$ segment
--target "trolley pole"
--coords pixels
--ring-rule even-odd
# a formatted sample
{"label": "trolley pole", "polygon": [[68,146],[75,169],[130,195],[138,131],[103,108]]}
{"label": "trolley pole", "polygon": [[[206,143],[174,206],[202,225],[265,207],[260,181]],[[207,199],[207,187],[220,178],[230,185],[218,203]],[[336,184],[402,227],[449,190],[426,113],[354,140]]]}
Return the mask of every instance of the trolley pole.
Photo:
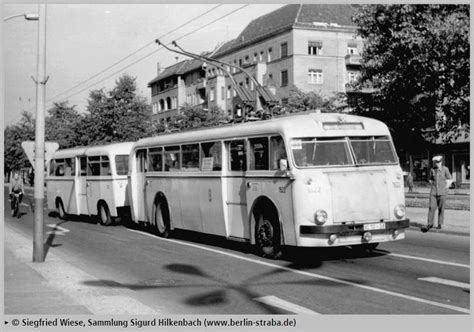
{"label": "trolley pole", "polygon": [[35,131],[35,165],[34,194],[35,205],[34,214],[34,227],[33,250],[33,262],[44,262],[45,259],[44,254],[44,179],[45,157],[45,86],[47,81],[46,74],[46,4],[39,4],[38,41],[37,66],[36,91],[37,97]]}

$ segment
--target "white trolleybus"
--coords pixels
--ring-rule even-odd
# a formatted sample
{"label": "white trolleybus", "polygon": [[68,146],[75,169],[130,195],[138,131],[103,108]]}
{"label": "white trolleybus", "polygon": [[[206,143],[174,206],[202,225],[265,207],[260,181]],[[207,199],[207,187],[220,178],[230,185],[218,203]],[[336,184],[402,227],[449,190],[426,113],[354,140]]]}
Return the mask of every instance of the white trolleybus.
{"label": "white trolleybus", "polygon": [[252,122],[216,128],[169,134],[139,140],[132,149],[129,167],[132,218],[134,222],[150,224],[160,236],[167,237],[173,229],[183,229],[217,235],[231,239],[247,241],[255,245],[260,255],[273,258],[279,257],[282,245],[305,247],[350,246],[371,251],[380,242],[404,239],[409,222],[405,216],[403,176],[387,126],[380,121],[362,117],[337,114],[306,113],[264,121]]}
{"label": "white trolleybus", "polygon": [[127,177],[130,152],[134,142],[127,142],[98,146],[82,147],[60,150],[55,152],[50,162],[46,179],[47,187],[47,201],[49,210],[57,210],[60,218],[64,219],[68,215],[80,215],[97,216],[99,221],[103,225],[108,225],[112,223],[115,217],[122,216],[130,213],[129,208],[128,181]]}

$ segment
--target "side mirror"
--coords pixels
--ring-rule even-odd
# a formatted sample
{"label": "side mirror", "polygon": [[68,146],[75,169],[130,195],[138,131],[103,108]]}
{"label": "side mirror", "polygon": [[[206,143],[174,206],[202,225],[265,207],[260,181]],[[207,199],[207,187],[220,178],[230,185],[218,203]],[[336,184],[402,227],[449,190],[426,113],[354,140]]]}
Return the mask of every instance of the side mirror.
{"label": "side mirror", "polygon": [[287,159],[280,159],[279,165],[280,171],[287,171],[288,169],[288,163]]}

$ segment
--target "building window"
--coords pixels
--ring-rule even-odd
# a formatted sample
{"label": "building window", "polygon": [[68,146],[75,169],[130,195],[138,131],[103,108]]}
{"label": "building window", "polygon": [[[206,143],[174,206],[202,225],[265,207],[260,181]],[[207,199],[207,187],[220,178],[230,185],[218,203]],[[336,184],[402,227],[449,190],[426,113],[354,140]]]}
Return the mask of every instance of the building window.
{"label": "building window", "polygon": [[237,70],[236,65],[237,67],[237,60],[235,60],[233,61],[234,67],[232,69],[232,73],[235,73]]}
{"label": "building window", "polygon": [[347,82],[350,83],[355,83],[353,82],[357,81],[358,77],[358,72],[355,72],[351,71],[347,73]]}
{"label": "building window", "polygon": [[239,59],[239,67],[242,67],[242,59]]}
{"label": "building window", "polygon": [[166,99],[166,109],[172,109],[171,99],[172,98],[168,97]]}
{"label": "building window", "polygon": [[347,54],[352,55],[357,55],[358,53],[357,44],[355,43],[348,43],[347,48]]}
{"label": "building window", "polygon": [[225,88],[223,85],[221,88],[221,100],[225,100]]}
{"label": "building window", "polygon": [[165,101],[162,99],[160,99],[159,104],[159,111],[164,111],[165,109]]}
{"label": "building window", "polygon": [[280,48],[281,58],[287,57],[288,55],[288,46],[287,42],[280,44]]}
{"label": "building window", "polygon": [[272,60],[272,48],[270,48],[272,47],[268,48],[267,58],[267,62],[271,62]]}
{"label": "building window", "polygon": [[230,99],[231,97],[231,88],[230,84],[227,88],[227,99]]}
{"label": "building window", "polygon": [[259,57],[259,61],[262,62],[264,57],[264,51],[260,51]]}
{"label": "building window", "polygon": [[308,44],[308,54],[311,55],[321,55],[322,53],[322,42],[316,41],[309,41]]}
{"label": "building window", "polygon": [[253,62],[257,62],[258,60],[258,53],[254,53],[253,60]]}
{"label": "building window", "polygon": [[215,88],[211,88],[210,91],[210,101],[214,101],[215,99]]}
{"label": "building window", "polygon": [[308,72],[308,83],[311,84],[323,84],[323,74],[322,70],[318,69],[309,69]]}
{"label": "building window", "polygon": [[248,55],[246,57],[245,55],[244,64],[249,64],[250,63],[250,59]]}
{"label": "building window", "polygon": [[249,80],[248,76],[245,80],[245,87],[248,91],[249,87]]}
{"label": "building window", "polygon": [[158,112],[158,103],[153,103],[152,106],[152,110],[153,114],[157,114]]}
{"label": "building window", "polygon": [[283,70],[282,72],[281,70],[281,84],[282,88],[283,86],[287,86],[288,84],[288,72],[287,70]]}

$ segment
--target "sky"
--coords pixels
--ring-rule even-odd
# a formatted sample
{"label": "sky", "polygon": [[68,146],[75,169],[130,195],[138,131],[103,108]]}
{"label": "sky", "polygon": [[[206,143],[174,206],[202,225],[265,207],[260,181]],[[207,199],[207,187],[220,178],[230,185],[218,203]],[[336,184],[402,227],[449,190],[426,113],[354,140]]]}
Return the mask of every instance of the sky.
{"label": "sky", "polygon": [[[110,92],[119,77],[126,73],[136,78],[138,93],[151,100],[151,92],[147,85],[157,74],[157,62],[164,68],[176,63],[176,55],[160,47],[153,41],[159,37],[165,44],[175,40],[185,49],[195,53],[213,50],[218,44],[235,38],[251,20],[277,9],[285,4],[238,4],[210,3],[206,4],[47,4],[46,61],[46,75],[50,77],[46,85],[46,111],[56,102],[67,101],[81,112],[85,111],[90,90],[103,89]],[[22,111],[28,111],[34,114],[36,109],[36,86],[32,78],[36,76],[38,25],[37,21],[27,21],[22,16],[3,22],[3,34],[4,126],[15,123],[20,119]],[[38,6],[34,4],[3,4],[2,14],[4,19],[14,15],[28,13],[38,13]],[[208,11],[209,12],[177,30],[175,29],[182,25]],[[192,32],[217,19],[219,20],[197,31]],[[235,10],[233,14],[219,19]],[[132,54],[133,55],[121,62],[119,61]],[[179,61],[185,58],[180,56]]]}

